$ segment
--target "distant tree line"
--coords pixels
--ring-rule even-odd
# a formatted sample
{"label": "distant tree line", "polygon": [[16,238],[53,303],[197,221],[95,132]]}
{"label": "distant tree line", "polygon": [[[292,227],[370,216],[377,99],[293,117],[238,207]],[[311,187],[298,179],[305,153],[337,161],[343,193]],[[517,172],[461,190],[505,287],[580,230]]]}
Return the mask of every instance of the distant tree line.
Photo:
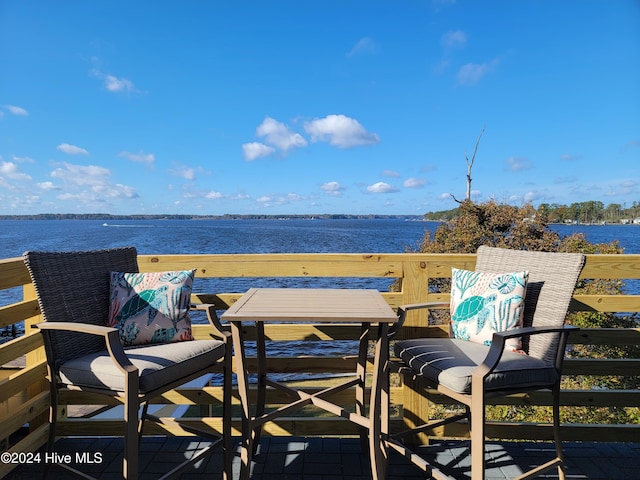
{"label": "distant tree line", "polygon": [[[605,206],[603,202],[598,201],[575,202],[568,206],[555,203],[541,203],[534,213],[547,223],[579,223],[583,224],[602,223],[630,223],[640,218],[640,201],[634,201],[630,206],[614,203]],[[436,221],[448,221],[460,216],[460,208],[428,213],[424,216],[425,220]]]}

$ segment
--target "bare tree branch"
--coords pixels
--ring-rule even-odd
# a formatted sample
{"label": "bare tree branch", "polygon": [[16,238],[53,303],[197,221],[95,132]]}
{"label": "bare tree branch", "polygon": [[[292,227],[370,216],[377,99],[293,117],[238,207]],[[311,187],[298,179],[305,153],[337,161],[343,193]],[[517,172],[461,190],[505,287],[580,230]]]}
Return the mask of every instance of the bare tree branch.
{"label": "bare tree branch", "polygon": [[484,126],[477,139],[471,160],[470,161],[465,151],[465,157],[467,165],[467,182],[466,199],[471,201],[471,184],[472,180],[471,175],[471,171],[473,166],[480,141],[485,129]]}

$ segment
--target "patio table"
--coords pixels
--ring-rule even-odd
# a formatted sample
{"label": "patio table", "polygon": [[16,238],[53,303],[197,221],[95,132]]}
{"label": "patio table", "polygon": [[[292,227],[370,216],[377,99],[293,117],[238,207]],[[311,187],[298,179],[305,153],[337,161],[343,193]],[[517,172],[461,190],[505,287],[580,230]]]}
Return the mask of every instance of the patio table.
{"label": "patio table", "polygon": [[[221,316],[231,324],[239,392],[242,408],[242,428],[241,467],[240,478],[245,479],[249,477],[252,458],[264,424],[286,414],[311,404],[359,425],[362,444],[368,435],[369,453],[373,479],[384,479],[386,450],[381,441],[381,436],[388,429],[388,333],[389,325],[397,322],[398,317],[377,290],[359,289],[255,288],[251,288]],[[353,377],[315,393],[308,393],[268,378],[264,326],[266,322],[290,323],[295,322],[353,324],[361,324],[357,367]],[[248,392],[248,374],[246,362],[243,322],[254,322],[257,330],[256,350],[258,383],[255,413],[251,413]],[[269,412],[265,412],[266,390],[268,386],[286,392],[291,398],[291,403]],[[355,414],[325,399],[330,394],[344,390],[355,386]],[[365,384],[367,353],[370,338],[375,341],[374,368],[368,408],[365,408]],[[372,331],[376,332],[375,336],[369,335]]]}

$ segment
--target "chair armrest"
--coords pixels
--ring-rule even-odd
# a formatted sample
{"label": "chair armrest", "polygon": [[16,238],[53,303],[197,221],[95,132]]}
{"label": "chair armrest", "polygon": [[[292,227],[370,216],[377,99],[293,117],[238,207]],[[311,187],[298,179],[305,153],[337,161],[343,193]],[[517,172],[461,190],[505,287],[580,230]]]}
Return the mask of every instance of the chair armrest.
{"label": "chair armrest", "polygon": [[512,330],[501,332],[494,332],[492,343],[496,340],[503,341],[509,338],[528,335],[535,335],[545,333],[557,333],[575,331],[579,330],[579,328],[571,325],[564,325],[557,327],[524,327]]}
{"label": "chair armrest", "polygon": [[426,302],[422,303],[402,305],[398,307],[398,311],[407,311],[419,309],[439,307],[448,307],[450,306],[449,302]]}
{"label": "chair armrest", "polygon": [[104,336],[106,338],[110,332],[114,331],[117,332],[116,328],[98,325],[74,322],[43,322],[38,324],[32,325],[41,330],[48,330],[71,331],[81,333]]}
{"label": "chair armrest", "polygon": [[406,315],[408,311],[420,309],[442,307],[448,307],[450,303],[446,302],[425,302],[427,303],[408,304],[399,306],[397,311],[399,317],[398,321],[389,329],[388,338],[395,336],[402,327],[405,321]]}
{"label": "chair armrest", "polygon": [[213,328],[215,332],[216,336],[222,338],[225,342],[230,341],[231,334],[230,327],[222,324],[216,312],[216,306],[213,304],[198,304],[192,303],[190,308],[200,311],[205,311],[209,322]]}
{"label": "chair armrest", "polygon": [[120,370],[127,374],[137,374],[138,368],[133,365],[128,358],[120,341],[118,329],[116,328],[98,325],[74,322],[44,322],[34,325],[44,333],[50,331],[66,331],[100,336],[104,337],[109,354]]}
{"label": "chair armrest", "polygon": [[492,343],[488,353],[484,360],[472,373],[472,377],[481,377],[483,382],[485,377],[489,375],[497,366],[503,354],[506,340],[510,338],[528,335],[535,335],[547,333],[560,333],[567,336],[571,331],[576,331],[580,328],[569,325],[564,325],[557,327],[527,327],[501,332],[494,332],[492,339]]}

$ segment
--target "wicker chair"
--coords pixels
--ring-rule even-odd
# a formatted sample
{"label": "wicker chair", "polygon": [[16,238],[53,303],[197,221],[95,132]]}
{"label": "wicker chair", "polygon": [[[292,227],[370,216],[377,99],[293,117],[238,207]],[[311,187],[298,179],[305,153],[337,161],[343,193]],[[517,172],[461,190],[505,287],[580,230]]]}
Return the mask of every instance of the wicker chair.
{"label": "wicker chair", "polygon": [[[55,441],[59,394],[61,390],[75,390],[92,392],[118,398],[124,403],[125,432],[124,437],[123,478],[135,480],[138,476],[138,452],[140,438],[145,420],[167,423],[167,419],[161,419],[148,413],[148,402],[163,393],[222,367],[224,387],[222,436],[215,436],[212,444],[167,473],[163,478],[173,478],[215,447],[222,446],[224,451],[224,478],[231,478],[232,443],[230,415],[231,393],[231,368],[232,360],[229,333],[222,328],[212,306],[203,306],[216,333],[216,339],[184,341],[168,344],[155,344],[123,348],[118,330],[107,326],[110,292],[110,272],[138,272],[136,248],[131,247],[75,252],[25,252],[24,261],[31,276],[44,322],[38,324],[44,340],[51,395],[49,438],[47,448],[51,452]],[[59,464],[76,475],[91,478],[67,465]],[[210,437],[210,432],[196,432]]]}
{"label": "wicker chair", "polygon": [[[437,390],[459,403],[465,405],[466,413],[426,424],[386,438],[385,445],[398,451],[434,478],[450,478],[440,468],[427,462],[414,452],[418,449],[406,445],[401,439],[407,436],[455,421],[468,420],[471,434],[471,479],[484,480],[485,458],[485,407],[487,398],[508,394],[544,389],[552,391],[553,400],[553,430],[557,457],[517,478],[530,478],[557,467],[559,478],[564,479],[564,464],[560,433],[559,400],[561,370],[568,333],[576,327],[563,326],[575,285],[585,262],[585,255],[577,254],[518,251],[482,246],[477,252],[476,272],[499,272],[529,271],[525,297],[523,328],[494,334],[490,346],[454,338],[430,338],[398,340],[394,347],[396,355],[401,361],[399,367],[401,372],[423,385]],[[505,350],[505,341],[515,337],[522,337],[523,348],[528,355]],[[414,309],[433,307],[434,303],[399,307],[400,325],[407,312]]]}

